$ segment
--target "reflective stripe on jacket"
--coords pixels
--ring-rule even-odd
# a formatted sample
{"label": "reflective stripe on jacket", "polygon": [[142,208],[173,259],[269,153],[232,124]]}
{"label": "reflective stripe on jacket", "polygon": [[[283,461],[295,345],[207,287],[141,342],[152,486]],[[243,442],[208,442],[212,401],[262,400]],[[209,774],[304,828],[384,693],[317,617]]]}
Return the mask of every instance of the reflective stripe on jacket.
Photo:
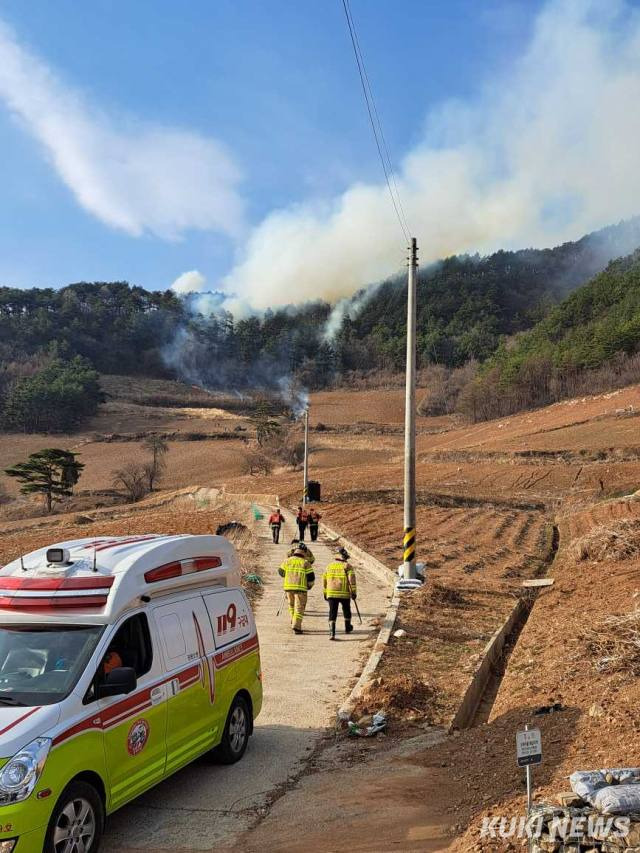
{"label": "reflective stripe on jacket", "polygon": [[278,571],[280,576],[284,578],[284,582],[283,587],[285,591],[306,591],[312,587],[315,580],[315,576],[309,561],[299,556],[291,556],[284,561]]}
{"label": "reflective stripe on jacket", "polygon": [[346,562],[336,560],[328,565],[323,575],[323,587],[324,595],[328,598],[333,598],[346,599],[357,592],[356,585],[356,576],[352,567]]}

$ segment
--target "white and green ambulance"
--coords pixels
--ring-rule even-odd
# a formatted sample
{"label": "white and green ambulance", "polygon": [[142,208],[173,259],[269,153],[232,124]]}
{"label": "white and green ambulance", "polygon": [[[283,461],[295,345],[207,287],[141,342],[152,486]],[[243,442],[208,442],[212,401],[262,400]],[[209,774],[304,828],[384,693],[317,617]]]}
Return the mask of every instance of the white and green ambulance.
{"label": "white and green ambulance", "polygon": [[0,569],[0,853],[96,853],[107,815],[206,752],[225,764],[242,758],[263,700],[258,639],[252,611],[240,585],[238,558],[232,545],[220,536],[147,536],[74,540],[32,552]]}

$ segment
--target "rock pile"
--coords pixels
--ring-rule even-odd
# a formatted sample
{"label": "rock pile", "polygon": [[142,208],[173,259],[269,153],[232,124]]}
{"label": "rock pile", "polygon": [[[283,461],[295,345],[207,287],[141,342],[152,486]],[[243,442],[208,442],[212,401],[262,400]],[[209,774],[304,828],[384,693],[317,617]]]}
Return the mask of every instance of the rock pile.
{"label": "rock pile", "polygon": [[560,805],[542,804],[534,806],[526,827],[526,836],[531,839],[530,848],[531,853],[612,853],[640,853],[640,814],[625,815],[604,815],[572,793],[558,795]]}

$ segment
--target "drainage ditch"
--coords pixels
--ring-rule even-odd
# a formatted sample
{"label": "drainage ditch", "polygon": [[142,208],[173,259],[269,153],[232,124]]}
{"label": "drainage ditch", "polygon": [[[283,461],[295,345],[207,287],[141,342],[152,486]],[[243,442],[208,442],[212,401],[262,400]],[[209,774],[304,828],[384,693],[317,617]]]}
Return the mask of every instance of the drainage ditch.
{"label": "drainage ditch", "polygon": [[[519,600],[506,622],[495,634],[485,649],[483,660],[462,702],[453,724],[455,728],[472,728],[488,722],[512,653],[541,590],[533,588],[526,591],[527,595]],[[560,539],[558,526],[553,524],[550,545],[546,561],[546,575],[551,570],[559,549]]]}

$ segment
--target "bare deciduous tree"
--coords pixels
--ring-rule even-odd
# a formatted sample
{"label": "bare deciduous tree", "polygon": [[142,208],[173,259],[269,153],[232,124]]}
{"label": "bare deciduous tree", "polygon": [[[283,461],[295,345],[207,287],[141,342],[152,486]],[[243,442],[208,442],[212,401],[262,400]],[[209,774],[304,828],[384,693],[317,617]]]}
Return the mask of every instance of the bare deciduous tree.
{"label": "bare deciduous tree", "polygon": [[160,479],[166,467],[166,462],[165,457],[169,449],[169,445],[166,439],[160,435],[150,435],[144,439],[143,444],[144,448],[151,454],[151,460],[146,467],[148,480],[149,491],[153,491],[154,486]]}
{"label": "bare deciduous tree", "polygon": [[137,502],[147,495],[149,491],[149,464],[130,462],[120,469],[114,471],[112,483],[114,487],[123,491],[130,502]]}
{"label": "bare deciduous tree", "polygon": [[269,456],[259,451],[250,451],[245,455],[244,462],[244,472],[253,476],[257,474],[269,475],[273,469],[273,462]]}
{"label": "bare deciduous tree", "polygon": [[275,450],[275,454],[280,461],[294,470],[298,470],[302,467],[304,459],[304,450],[305,446],[304,441],[286,441]]}

